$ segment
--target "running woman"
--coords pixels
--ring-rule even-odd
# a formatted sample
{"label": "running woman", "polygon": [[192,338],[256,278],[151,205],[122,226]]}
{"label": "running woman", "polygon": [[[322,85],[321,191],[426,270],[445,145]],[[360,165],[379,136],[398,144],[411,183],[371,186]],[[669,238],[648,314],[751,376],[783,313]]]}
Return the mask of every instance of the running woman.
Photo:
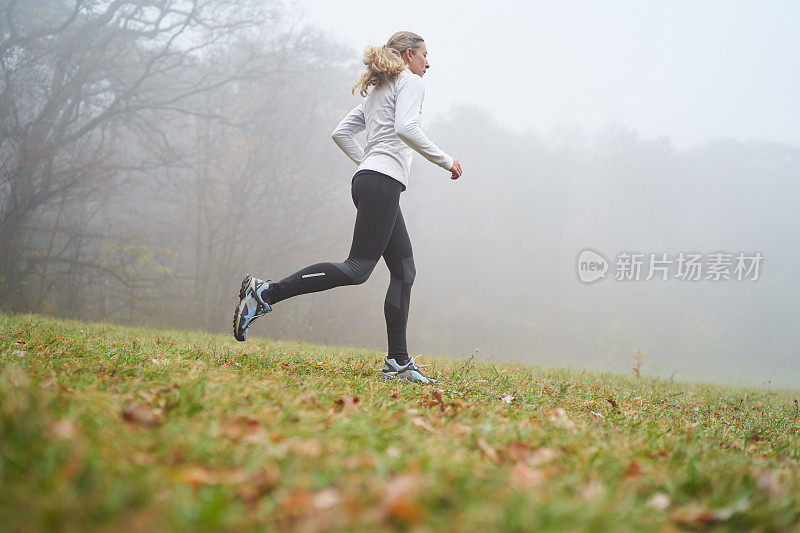
{"label": "running woman", "polygon": [[[422,78],[429,67],[426,45],[421,36],[403,30],[394,34],[384,46],[366,48],[364,60],[367,69],[353,87],[353,93],[358,89],[364,100],[344,117],[332,133],[333,140],[358,166],[351,182],[351,194],[357,213],[350,254],[343,263],[330,262],[311,265],[277,282],[245,276],[239,292],[240,302],[233,317],[233,329],[236,340],[245,341],[248,328],[255,319],[271,311],[276,303],[298,295],[326,290],[339,286],[365,283],[382,255],[390,272],[390,281],[384,305],[389,350],[380,376],[424,383],[436,383],[434,379],[427,376],[408,354],[406,336],[411,288],[416,274],[411,244],[399,203],[400,195],[407,187],[413,149],[431,162],[451,172],[451,179],[458,179],[462,173],[460,163],[444,152],[427,138],[420,126],[425,87]],[[354,137],[366,129],[368,142],[363,148]]]}

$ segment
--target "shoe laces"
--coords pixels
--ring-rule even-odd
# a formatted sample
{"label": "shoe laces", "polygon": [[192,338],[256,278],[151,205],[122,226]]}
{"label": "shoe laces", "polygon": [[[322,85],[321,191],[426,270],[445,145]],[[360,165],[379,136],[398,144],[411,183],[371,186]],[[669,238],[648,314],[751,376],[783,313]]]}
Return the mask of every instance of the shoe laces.
{"label": "shoe laces", "polygon": [[407,363],[406,368],[413,370],[418,370],[424,367],[431,366],[431,364],[424,364],[420,365],[416,364],[415,360],[418,358],[423,357],[423,353],[419,355],[414,357],[410,357],[409,363]]}

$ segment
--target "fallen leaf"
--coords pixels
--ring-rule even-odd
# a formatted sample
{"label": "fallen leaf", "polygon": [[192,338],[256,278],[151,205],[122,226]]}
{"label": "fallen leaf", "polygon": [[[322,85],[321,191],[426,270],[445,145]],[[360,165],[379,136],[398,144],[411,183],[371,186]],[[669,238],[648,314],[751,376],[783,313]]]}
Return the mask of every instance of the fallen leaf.
{"label": "fallen leaf", "polygon": [[244,416],[236,416],[223,421],[220,435],[228,439],[235,441],[243,440],[247,442],[259,442],[268,438],[265,430],[257,420]]}
{"label": "fallen leaf", "polygon": [[542,447],[533,451],[527,460],[528,464],[535,466],[546,464],[558,458],[559,452],[551,448]]}
{"label": "fallen leaf", "polygon": [[427,423],[423,418],[419,417],[416,417],[412,419],[412,424],[417,427],[419,427],[425,430],[430,432],[434,432],[434,428]]}
{"label": "fallen leaf", "polygon": [[617,402],[612,398],[607,398],[607,401],[611,404],[614,409],[617,409],[618,407]]}
{"label": "fallen leaf", "polygon": [[240,499],[246,504],[252,506],[256,504],[262,497],[270,492],[277,486],[279,479],[279,475],[276,471],[269,469],[263,468],[254,475],[241,484],[237,493]]}
{"label": "fallen leaf", "polygon": [[128,401],[123,409],[122,416],[123,420],[131,424],[137,425],[148,428],[154,428],[160,426],[162,422],[160,415],[140,404],[136,404]]}
{"label": "fallen leaf", "polygon": [[781,483],[779,473],[773,470],[760,470],[753,473],[758,488],[768,493],[771,498],[781,498],[786,492],[786,487]]}
{"label": "fallen leaf", "polygon": [[454,429],[456,433],[463,434],[471,434],[473,430],[470,426],[465,425],[457,423],[453,425],[453,429]]}
{"label": "fallen leaf", "polygon": [[550,412],[549,419],[555,426],[564,429],[566,429],[571,432],[575,432],[576,428],[575,424],[569,417],[566,412],[563,408],[557,407]]}
{"label": "fallen leaf", "polygon": [[319,442],[312,440],[308,440],[304,441],[294,442],[291,447],[292,451],[298,455],[309,457],[317,457],[321,455],[323,450],[322,446]]}
{"label": "fallen leaf", "polygon": [[605,488],[601,481],[595,479],[591,479],[581,490],[581,495],[584,499],[588,500],[592,500],[600,496],[605,492]]}
{"label": "fallen leaf", "polygon": [[522,462],[518,462],[512,469],[510,474],[512,484],[516,486],[516,488],[529,488],[542,485],[546,478],[544,474],[541,470],[535,469]]}
{"label": "fallen leaf", "polygon": [[210,470],[204,467],[198,466],[186,468],[180,478],[186,483],[196,488],[204,486],[224,484],[235,485],[247,481],[247,476],[245,472],[239,469],[227,470]]}
{"label": "fallen leaf", "polygon": [[48,422],[46,429],[46,434],[48,437],[62,439],[72,439],[80,430],[73,420],[67,419],[63,419],[61,420],[55,420]]}
{"label": "fallen leaf", "polygon": [[495,463],[498,463],[499,461],[498,455],[495,449],[490,445],[482,437],[477,439],[477,445],[490,460]]}
{"label": "fallen leaf", "polygon": [[358,409],[358,405],[360,401],[360,397],[344,396],[337,400],[336,401],[337,411],[349,410],[353,410]]}
{"label": "fallen leaf", "polygon": [[341,499],[339,492],[336,488],[327,488],[315,494],[312,499],[312,504],[315,509],[319,511],[323,511],[328,510],[336,506],[340,503]]}
{"label": "fallen leaf", "polygon": [[643,473],[640,464],[636,461],[631,461],[627,466],[623,476],[627,478],[632,477],[641,476]]}
{"label": "fallen leaf", "polygon": [[506,452],[508,456],[512,461],[519,462],[527,461],[531,454],[531,448],[526,443],[519,441],[513,441],[506,447]]}
{"label": "fallen leaf", "polygon": [[660,492],[653,495],[648,501],[646,505],[652,508],[663,511],[667,509],[671,503],[671,498],[665,493]]}
{"label": "fallen leaf", "polygon": [[348,469],[369,468],[375,468],[376,464],[376,460],[374,456],[368,455],[363,455],[361,456],[348,457],[345,462],[345,464]]}
{"label": "fallen leaf", "polygon": [[388,480],[384,488],[383,501],[383,513],[388,517],[404,522],[418,523],[425,519],[426,512],[416,500],[416,492],[420,489],[421,481],[417,475],[406,474],[404,475],[394,476]]}

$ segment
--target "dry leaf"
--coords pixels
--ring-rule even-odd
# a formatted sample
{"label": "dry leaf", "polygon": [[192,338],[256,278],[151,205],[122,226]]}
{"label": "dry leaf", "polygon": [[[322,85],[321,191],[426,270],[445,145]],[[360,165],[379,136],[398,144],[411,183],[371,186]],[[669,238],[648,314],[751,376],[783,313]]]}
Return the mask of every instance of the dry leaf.
{"label": "dry leaf", "polygon": [[498,455],[494,448],[490,445],[482,437],[477,439],[477,445],[492,462],[498,463],[499,461]]}
{"label": "dry leaf", "polygon": [[519,441],[513,441],[506,447],[506,452],[508,456],[512,461],[519,462],[527,461],[531,454],[531,448],[523,442]]}
{"label": "dry leaf", "polygon": [[337,400],[336,401],[337,411],[358,409],[358,405],[360,401],[360,397],[344,396]]}
{"label": "dry leaf", "polygon": [[308,440],[306,441],[300,441],[292,444],[291,448],[297,455],[309,457],[319,457],[322,453],[322,446],[319,442],[312,440]]}
{"label": "dry leaf", "polygon": [[473,430],[470,426],[465,425],[457,423],[453,425],[453,428],[456,433],[463,434],[471,434]]}
{"label": "dry leaf", "polygon": [[273,470],[262,468],[258,473],[241,484],[237,493],[244,503],[251,506],[256,504],[262,497],[270,492],[277,486],[279,479],[279,474]]}
{"label": "dry leaf", "polygon": [[235,441],[242,440],[246,442],[261,442],[268,438],[266,431],[257,420],[244,416],[236,416],[223,421],[220,435],[228,439]]}
{"label": "dry leaf", "polygon": [[542,465],[550,462],[554,460],[559,457],[559,452],[551,448],[542,447],[542,448],[535,449],[527,460],[528,464],[535,466]]}
{"label": "dry leaf", "polygon": [[611,404],[613,409],[617,409],[618,407],[617,402],[612,398],[607,398],[607,401]]}
{"label": "dry leaf", "polygon": [[605,488],[601,481],[595,479],[591,479],[581,490],[581,495],[584,499],[588,500],[592,500],[600,496],[605,492]]}
{"label": "dry leaf", "polygon": [[624,477],[632,477],[641,476],[643,473],[640,464],[636,461],[631,461],[627,466],[624,473]]}
{"label": "dry leaf", "polygon": [[67,419],[63,419],[61,420],[55,420],[48,422],[46,429],[46,434],[48,437],[62,439],[70,439],[76,435],[80,430],[73,420]]}
{"label": "dry leaf", "polygon": [[214,471],[203,467],[194,466],[186,469],[181,477],[184,482],[196,488],[203,486],[223,484],[236,485],[247,481],[247,476],[245,472],[239,469]]}
{"label": "dry leaf", "polygon": [[571,432],[575,432],[576,428],[575,424],[569,417],[566,412],[563,408],[557,407],[550,412],[549,419],[555,426],[564,429],[566,429]]}
{"label": "dry leaf", "polygon": [[312,499],[312,504],[315,509],[319,511],[323,511],[331,509],[339,504],[341,500],[339,492],[336,488],[327,488],[315,494]]}
{"label": "dry leaf", "polygon": [[127,423],[149,428],[154,428],[160,426],[162,422],[160,415],[144,406],[128,401],[123,409],[122,417]]}
{"label": "dry leaf", "polygon": [[663,511],[667,509],[671,503],[671,498],[665,493],[660,492],[653,495],[648,501],[646,505],[652,508]]}
{"label": "dry leaf", "polygon": [[425,430],[430,432],[434,432],[434,428],[427,423],[423,418],[419,417],[416,417],[412,419],[412,424],[417,427],[419,427]]}
{"label": "dry leaf", "polygon": [[770,497],[775,498],[782,497],[786,492],[786,487],[781,483],[779,473],[773,470],[761,470],[753,473],[758,488],[768,493]]}
{"label": "dry leaf", "polygon": [[542,470],[534,469],[522,462],[518,462],[513,468],[511,472],[511,482],[518,488],[529,488],[542,485],[546,478]]}
{"label": "dry leaf", "polygon": [[419,476],[407,474],[404,475],[394,476],[388,480],[384,488],[383,501],[383,513],[390,518],[405,522],[417,523],[423,521],[426,515],[425,509],[420,506],[415,497],[416,491],[420,489],[421,482]]}

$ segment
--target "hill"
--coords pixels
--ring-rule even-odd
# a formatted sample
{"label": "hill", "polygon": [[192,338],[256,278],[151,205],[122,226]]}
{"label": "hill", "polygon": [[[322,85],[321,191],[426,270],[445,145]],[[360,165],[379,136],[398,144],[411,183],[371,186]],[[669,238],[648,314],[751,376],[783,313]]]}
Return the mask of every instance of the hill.
{"label": "hill", "polygon": [[653,378],[493,364],[474,358],[461,360],[433,359],[432,374],[441,380],[435,387],[386,382],[377,377],[382,355],[372,351],[255,339],[241,344],[228,337],[64,321],[37,316],[0,316],[0,522],[6,530],[188,530],[207,529],[384,530],[400,528],[447,530],[668,530],[722,528],[774,531],[799,528],[800,520],[800,413],[793,392],[670,382]]}

